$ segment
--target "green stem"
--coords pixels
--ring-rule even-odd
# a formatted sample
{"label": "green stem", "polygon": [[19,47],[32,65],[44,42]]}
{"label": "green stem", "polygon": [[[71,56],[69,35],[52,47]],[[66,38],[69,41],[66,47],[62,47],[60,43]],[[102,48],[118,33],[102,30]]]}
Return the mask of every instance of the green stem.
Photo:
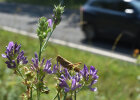
{"label": "green stem", "polygon": [[67,94],[68,93],[65,93],[64,98],[63,100],[66,100]]}
{"label": "green stem", "polygon": [[45,42],[41,49],[41,53],[43,51],[45,47],[47,47],[48,40],[49,40],[54,30],[52,30],[49,36]]}
{"label": "green stem", "polygon": [[40,92],[38,88],[37,91],[37,100],[40,100]]}
{"label": "green stem", "polygon": [[41,58],[41,56],[42,50],[41,52],[42,44],[42,40],[40,40],[40,45],[39,56],[39,62]]}
{"label": "green stem", "polygon": [[18,68],[17,70],[19,74],[22,78],[24,81],[24,78],[22,74]]}
{"label": "green stem", "polygon": [[60,96],[58,91],[57,98],[58,96],[58,100],[60,100]]}
{"label": "green stem", "polygon": [[[40,88],[38,87],[40,87],[38,83],[37,88],[37,100],[40,100]],[[39,76],[37,71],[37,80],[40,81]]]}
{"label": "green stem", "polygon": [[30,100],[32,100],[32,88],[31,86],[30,95]]}
{"label": "green stem", "polygon": [[74,93],[74,100],[76,100],[76,90]]}
{"label": "green stem", "polygon": [[[37,91],[37,100],[40,100],[40,86],[38,84]],[[42,44],[42,40],[40,40],[40,44],[39,57],[39,62],[40,62],[42,51],[41,52]],[[40,81],[40,79],[37,71],[37,79],[39,83]]]}
{"label": "green stem", "polygon": [[55,100],[57,98],[59,91],[54,98],[51,100]]}

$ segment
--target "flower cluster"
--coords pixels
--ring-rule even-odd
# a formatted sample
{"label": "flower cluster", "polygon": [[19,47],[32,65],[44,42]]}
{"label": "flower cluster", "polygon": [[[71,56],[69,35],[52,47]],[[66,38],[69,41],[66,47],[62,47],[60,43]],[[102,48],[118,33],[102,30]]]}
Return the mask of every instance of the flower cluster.
{"label": "flower cluster", "polygon": [[24,51],[22,51],[20,52],[21,45],[17,45],[17,43],[14,44],[13,42],[9,42],[8,46],[6,48],[5,54],[2,54],[3,59],[4,58],[7,58],[7,61],[4,63],[6,63],[8,68],[16,68],[19,66],[17,65],[27,64],[28,62],[27,57],[24,57]]}
{"label": "flower cluster", "polygon": [[[52,19],[46,19],[44,16],[39,19],[37,31],[38,39],[39,37],[40,46],[38,56],[35,52],[35,57],[31,59],[32,63],[30,64],[29,64],[27,59],[28,58],[24,56],[24,51],[20,51],[21,45],[17,45],[19,44],[13,42],[9,42],[8,46],[6,48],[5,54],[2,54],[2,57],[7,59],[6,60],[5,64],[6,63],[8,68],[15,69],[15,74],[21,76],[23,81],[22,83],[26,86],[27,91],[24,93],[26,94],[25,98],[29,100],[33,100],[32,98],[32,94],[35,90],[37,94],[37,100],[40,100],[40,96],[42,92],[47,94],[50,92],[49,91],[45,77],[48,75],[53,76],[55,76],[55,79],[57,79],[57,89],[58,93],[57,94],[58,100],[60,100],[60,96],[63,92],[65,94],[64,96],[64,100],[66,100],[67,93],[71,93],[71,97],[72,96],[74,92],[75,96],[75,100],[76,100],[76,93],[82,89],[84,87],[85,89],[85,87],[91,90],[92,91],[96,91],[96,88],[92,86],[96,83],[98,78],[97,71],[92,65],[89,70],[85,64],[83,69],[81,70],[78,66],[82,63],[78,63],[74,64],[60,56],[56,57],[57,64],[53,65],[51,62],[51,58],[45,61],[45,58],[42,59],[41,56],[42,53],[47,46],[48,41],[57,25],[60,23],[62,14],[64,12],[64,8],[60,4],[59,6],[55,6],[54,11],[53,9],[54,14]],[[29,65],[24,65],[27,64]]]}
{"label": "flower cluster", "polygon": [[64,71],[64,75],[63,73],[59,79],[60,81],[59,86],[64,89],[65,92],[74,91],[82,86],[82,84],[80,84],[80,77],[77,73],[75,76],[71,76],[68,71],[69,70],[65,68]]}
{"label": "flower cluster", "polygon": [[41,17],[39,20],[38,25],[37,34],[39,38],[39,39],[43,41],[47,36],[50,31],[51,33],[52,28],[51,30],[52,26],[52,19],[48,19],[48,21],[45,17]]}
{"label": "flower cluster", "polygon": [[85,86],[86,84],[90,89],[92,91],[96,91],[97,89],[96,88],[92,88],[93,84],[95,84],[96,83],[98,78],[97,71],[95,68],[96,67],[91,66],[89,71],[87,67],[85,64],[83,70],[80,71],[80,73],[82,76],[85,82]]}
{"label": "flower cluster", "polygon": [[62,15],[64,11],[64,6],[63,8],[60,4],[59,6],[55,6],[55,7],[53,11],[54,15],[53,16],[54,25],[53,28],[57,27],[55,26],[58,25],[60,23],[62,18],[61,19],[61,15]]}
{"label": "flower cluster", "polygon": [[41,76],[44,76],[44,74],[52,74],[56,75],[56,76],[59,81],[58,86],[62,91],[63,88],[66,93],[68,92],[72,92],[77,90],[81,90],[79,89],[83,87],[87,87],[92,91],[96,91],[97,89],[98,88],[93,88],[93,84],[95,84],[96,83],[98,78],[97,71],[95,68],[96,67],[91,66],[89,70],[88,71],[88,67],[85,65],[84,64],[84,68],[78,72],[73,69],[74,70],[71,70],[65,67],[60,64],[59,66],[58,64],[59,62],[53,66],[52,67],[51,59],[46,61],[45,65],[44,63],[45,59],[42,60],[40,64],[39,63],[37,54],[35,52],[35,58],[32,58],[33,65],[32,65],[31,69],[32,69],[38,72],[43,73],[45,73]]}
{"label": "flower cluster", "polygon": [[70,92],[78,90],[83,87],[88,87],[91,91],[95,91],[98,89],[96,88],[92,88],[93,84],[94,84],[96,83],[98,78],[97,71],[92,65],[90,68],[90,69],[89,71],[86,65],[83,66],[85,67],[81,70],[79,71],[81,72],[74,72],[70,70],[69,70],[66,68],[63,69],[63,71],[61,71],[61,76],[59,78],[60,84],[59,82],[59,87],[63,89],[64,89],[65,92],[69,92],[70,90]]}
{"label": "flower cluster", "polygon": [[35,58],[32,58],[32,60],[33,64],[31,64],[31,68],[33,71],[37,71],[39,73],[44,73],[44,72],[48,74],[55,74],[57,71],[59,66],[54,65],[52,68],[52,66],[51,59],[47,60],[45,64],[44,65],[45,59],[44,57],[43,60],[42,59],[41,64],[38,59],[39,59],[37,53],[35,53]]}

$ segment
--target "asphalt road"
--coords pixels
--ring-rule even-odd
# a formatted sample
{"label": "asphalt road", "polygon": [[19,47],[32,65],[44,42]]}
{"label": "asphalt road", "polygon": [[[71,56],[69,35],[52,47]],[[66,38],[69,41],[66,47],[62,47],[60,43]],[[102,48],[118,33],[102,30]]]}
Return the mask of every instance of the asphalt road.
{"label": "asphalt road", "polygon": [[[12,27],[18,29],[24,30],[28,32],[34,33],[36,32],[37,22],[39,17],[44,16],[48,18],[50,18],[52,14],[53,10],[53,8],[44,7],[38,6],[24,5],[14,4],[0,3],[0,25],[2,25]],[[79,11],[77,10],[78,11],[65,10],[65,12],[62,17],[62,21],[60,25],[59,24],[54,33],[52,37],[53,38],[61,39],[67,41],[71,41],[76,43],[80,43],[80,40],[84,38],[83,34],[82,33],[78,24],[79,24]]]}
{"label": "asphalt road", "polygon": [[[23,4],[19,4],[11,3],[10,4],[6,3],[0,3],[0,26],[6,26],[26,31],[32,33],[36,33],[36,29],[38,20],[39,17],[44,16],[48,18],[51,18],[53,10],[54,9],[49,7],[35,6]],[[63,14],[61,23],[58,26],[54,32],[52,36],[52,38],[53,38],[70,42],[78,44],[89,45],[95,48],[99,48],[103,50],[105,49],[106,50],[111,51],[111,50],[113,43],[114,42],[109,42],[105,40],[99,41],[99,40],[92,42],[90,42],[84,41],[84,37],[85,38],[80,28],[80,17],[79,10],[73,10],[65,9],[65,13]],[[132,55],[133,50],[131,49],[125,48],[122,46],[120,46],[116,48],[115,51],[121,53],[128,55]]]}

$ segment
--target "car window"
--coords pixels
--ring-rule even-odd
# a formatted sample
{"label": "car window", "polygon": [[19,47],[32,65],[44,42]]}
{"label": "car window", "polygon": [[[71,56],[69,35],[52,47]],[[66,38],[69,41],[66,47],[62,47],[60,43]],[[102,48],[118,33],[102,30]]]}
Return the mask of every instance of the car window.
{"label": "car window", "polygon": [[116,2],[112,2],[102,1],[97,0],[97,1],[92,2],[91,6],[102,8],[111,10],[115,11],[124,12],[127,10],[131,11],[129,10],[133,9],[132,5],[131,5],[127,2],[120,1]]}
{"label": "car window", "polygon": [[118,2],[118,9],[116,9],[117,11],[124,12],[128,9],[134,9],[132,5],[131,5],[127,2]]}
{"label": "car window", "polygon": [[102,8],[106,9],[115,10],[116,10],[116,6],[117,6],[114,2],[100,1],[95,1],[93,2],[92,2],[91,6]]}

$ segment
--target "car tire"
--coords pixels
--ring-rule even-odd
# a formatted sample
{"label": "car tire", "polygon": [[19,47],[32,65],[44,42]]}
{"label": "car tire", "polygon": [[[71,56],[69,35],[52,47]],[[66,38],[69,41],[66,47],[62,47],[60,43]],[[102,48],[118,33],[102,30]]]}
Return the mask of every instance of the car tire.
{"label": "car tire", "polygon": [[94,40],[96,38],[96,34],[95,29],[93,26],[89,25],[85,25],[84,28],[84,33],[87,40]]}

